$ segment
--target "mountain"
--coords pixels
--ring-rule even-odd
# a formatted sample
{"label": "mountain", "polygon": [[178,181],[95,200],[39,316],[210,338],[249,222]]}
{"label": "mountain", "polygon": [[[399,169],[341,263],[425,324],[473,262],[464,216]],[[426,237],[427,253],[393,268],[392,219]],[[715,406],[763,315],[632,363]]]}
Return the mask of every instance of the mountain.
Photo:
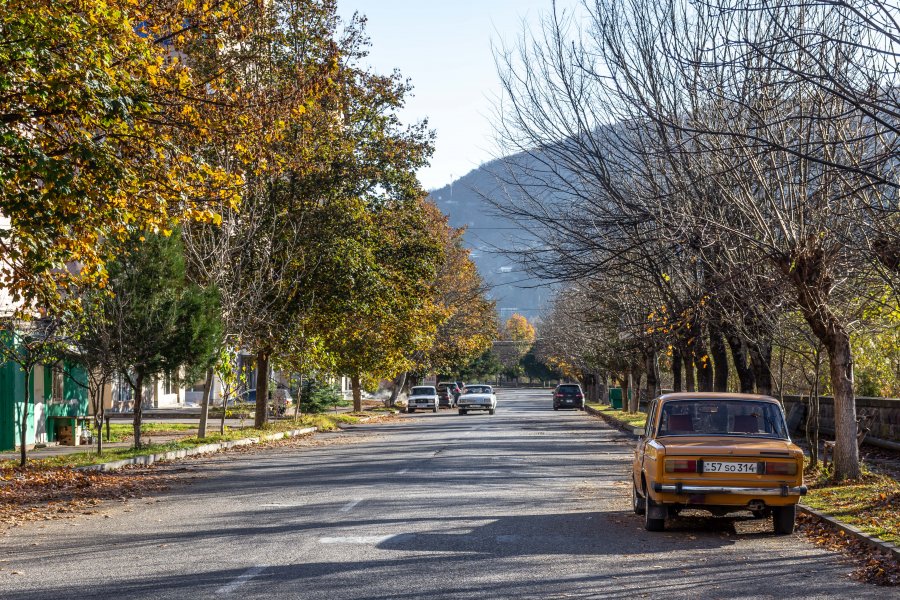
{"label": "mountain", "polygon": [[466,227],[464,238],[471,251],[471,256],[490,290],[489,296],[497,302],[499,316],[504,321],[514,313],[519,313],[533,321],[539,317],[551,298],[553,287],[551,282],[534,278],[525,273],[519,261],[509,252],[533,241],[521,225],[499,214],[485,197],[490,198],[501,192],[493,172],[506,167],[507,162],[502,159],[485,164],[446,186],[430,192],[431,198],[448,217],[453,227]]}

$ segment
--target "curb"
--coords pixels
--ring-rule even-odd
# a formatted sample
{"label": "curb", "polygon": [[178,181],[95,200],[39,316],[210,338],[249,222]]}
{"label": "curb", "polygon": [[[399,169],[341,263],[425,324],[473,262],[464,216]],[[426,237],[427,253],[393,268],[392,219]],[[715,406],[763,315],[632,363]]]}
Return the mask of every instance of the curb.
{"label": "curb", "polygon": [[900,562],[900,547],[865,533],[854,526],[842,522],[824,513],[801,504],[797,504],[797,508],[799,512],[818,518],[828,523],[838,529],[848,534],[876,550],[884,553],[896,561]]}
{"label": "curb", "polygon": [[193,455],[216,452],[220,450],[241,446],[250,445],[266,441],[273,441],[317,432],[317,427],[308,427],[300,429],[270,434],[262,436],[202,445],[194,448],[178,450],[155,454],[141,456],[88,466],[77,467],[76,470],[85,471],[113,471],[129,465],[149,465],[157,461],[174,460]]}
{"label": "curb", "polygon": [[628,435],[628,438],[637,439],[633,432],[634,427],[609,415],[602,411],[589,406],[585,405],[584,410],[586,413],[592,415],[601,419],[618,430]]}

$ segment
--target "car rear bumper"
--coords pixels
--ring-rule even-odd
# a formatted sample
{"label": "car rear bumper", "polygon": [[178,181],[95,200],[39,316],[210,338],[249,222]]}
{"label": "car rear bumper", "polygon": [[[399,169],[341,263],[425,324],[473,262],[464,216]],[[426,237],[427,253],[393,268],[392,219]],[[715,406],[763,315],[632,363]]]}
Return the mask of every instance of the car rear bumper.
{"label": "car rear bumper", "polygon": [[665,484],[655,483],[652,490],[657,493],[684,495],[732,495],[755,496],[780,496],[785,497],[806,495],[807,487],[803,486],[757,487],[713,486],[684,485],[680,484]]}
{"label": "car rear bumper", "polygon": [[458,408],[466,410],[490,410],[494,407],[487,405],[465,405],[459,404]]}

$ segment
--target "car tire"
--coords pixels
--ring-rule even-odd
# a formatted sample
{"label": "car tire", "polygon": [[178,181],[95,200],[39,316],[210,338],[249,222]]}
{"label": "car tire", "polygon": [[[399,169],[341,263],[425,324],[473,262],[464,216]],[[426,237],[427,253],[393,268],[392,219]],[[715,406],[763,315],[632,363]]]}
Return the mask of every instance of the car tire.
{"label": "car tire", "polygon": [[489,408],[489,413],[490,415],[494,415],[495,413],[495,409],[491,408],[490,410]]}
{"label": "car tire", "polygon": [[558,411],[560,409],[556,406],[554,406],[554,411]]}
{"label": "car tire", "polygon": [[633,483],[632,497],[633,503],[633,510],[635,514],[640,515],[644,515],[646,508],[645,503],[645,499],[638,494],[637,490],[637,486]]}
{"label": "car tire", "polygon": [[645,530],[652,532],[660,532],[664,531],[665,525],[665,519],[653,518],[649,517],[652,511],[649,509],[656,507],[657,505],[648,494],[645,497],[644,524]]}
{"label": "car tire", "polygon": [[785,535],[792,534],[794,531],[796,516],[796,504],[786,506],[772,507],[773,524],[774,532],[778,535]]}
{"label": "car tire", "polygon": [[467,410],[465,409],[459,409],[458,413],[460,414],[458,415],[465,415],[467,414]]}
{"label": "car tire", "polygon": [[409,413],[411,414],[415,412],[415,409],[411,408],[407,408],[407,413]]}

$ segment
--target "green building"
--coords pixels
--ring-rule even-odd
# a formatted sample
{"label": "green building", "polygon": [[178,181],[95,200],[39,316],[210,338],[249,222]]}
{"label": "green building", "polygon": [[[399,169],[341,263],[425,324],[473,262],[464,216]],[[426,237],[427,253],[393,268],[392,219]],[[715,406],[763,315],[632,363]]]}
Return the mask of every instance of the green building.
{"label": "green building", "polygon": [[[88,392],[86,387],[87,373],[82,367],[69,361],[61,361],[53,365],[40,365],[34,368],[30,381],[31,391],[31,401],[28,408],[26,445],[72,441],[77,432],[77,423],[89,414]],[[0,451],[14,450],[18,446],[20,438],[19,428],[23,411],[25,395],[25,373],[12,361],[0,365]]]}

